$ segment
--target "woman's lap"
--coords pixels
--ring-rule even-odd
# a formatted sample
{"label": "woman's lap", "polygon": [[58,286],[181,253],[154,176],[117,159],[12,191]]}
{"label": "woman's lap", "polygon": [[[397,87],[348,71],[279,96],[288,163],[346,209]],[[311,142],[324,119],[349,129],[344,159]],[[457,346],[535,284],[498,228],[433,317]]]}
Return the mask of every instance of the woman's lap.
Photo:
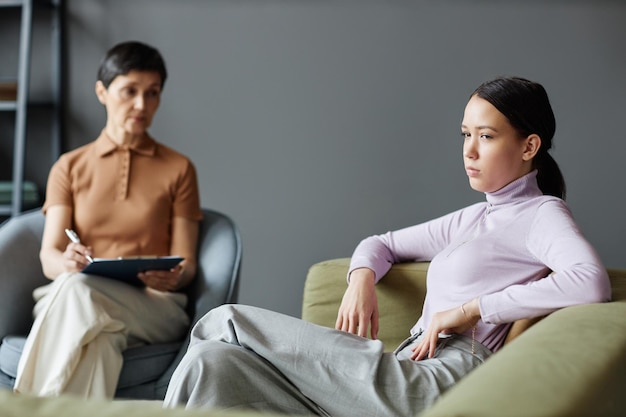
{"label": "woman's lap", "polygon": [[[443,341],[437,358],[418,362],[410,360],[410,344],[397,354],[385,353],[382,343],[309,323],[289,316],[249,306],[231,305],[216,308],[197,323],[192,332],[191,346],[184,361],[189,369],[202,362],[208,373],[201,378],[187,374],[188,370],[178,369],[172,380],[169,390],[177,393],[166,398],[170,405],[185,403],[192,407],[213,405],[220,400],[208,397],[219,395],[212,386],[236,379],[246,379],[246,369],[223,370],[224,375],[210,364],[222,360],[220,344],[234,345],[247,351],[249,361],[255,360],[271,364],[282,378],[294,387],[301,397],[319,406],[317,413],[323,415],[406,415],[418,412],[428,406],[445,390],[482,361],[482,351],[477,355],[471,354],[471,340],[455,336]],[[202,397],[188,398],[180,384],[192,387],[195,392],[206,392]],[[244,403],[245,399],[229,398],[234,404]],[[270,407],[273,400],[269,397],[266,406]],[[303,413],[310,412],[308,403]],[[229,403],[222,403],[222,407],[229,407]]]}
{"label": "woman's lap", "polygon": [[[124,323],[125,331],[131,344],[138,343],[158,343],[169,342],[181,339],[188,327],[189,320],[185,312],[186,295],[178,293],[164,293],[133,286],[117,281],[105,278],[77,273],[63,274],[50,284],[36,289],[33,294],[36,302],[35,313],[35,318],[44,310],[49,303],[60,298],[67,299],[75,299],[76,308],[86,311],[92,310],[111,319]],[[94,317],[94,321],[103,319]],[[69,309],[65,314],[72,314]]]}

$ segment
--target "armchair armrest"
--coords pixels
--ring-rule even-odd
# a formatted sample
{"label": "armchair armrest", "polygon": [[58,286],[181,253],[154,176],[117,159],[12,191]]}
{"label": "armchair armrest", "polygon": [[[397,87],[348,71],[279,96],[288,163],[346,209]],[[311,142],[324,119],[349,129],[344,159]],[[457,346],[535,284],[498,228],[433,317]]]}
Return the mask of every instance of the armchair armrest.
{"label": "armchair armrest", "polygon": [[19,334],[24,335],[28,333],[32,324],[32,310],[34,306],[32,292],[35,288],[50,282],[43,274],[39,257],[44,221],[44,215],[37,209],[7,220],[0,228],[0,339],[9,334]]}

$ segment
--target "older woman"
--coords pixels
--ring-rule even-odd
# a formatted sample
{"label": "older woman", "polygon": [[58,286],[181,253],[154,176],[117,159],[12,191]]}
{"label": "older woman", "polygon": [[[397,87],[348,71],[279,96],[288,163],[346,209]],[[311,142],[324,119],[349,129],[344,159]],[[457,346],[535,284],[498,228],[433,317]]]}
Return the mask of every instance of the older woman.
{"label": "older woman", "polygon": [[[183,337],[190,321],[185,313],[186,297],[177,291],[186,286],[195,276],[198,227],[201,214],[195,168],[188,158],[154,140],[147,131],[158,108],[167,73],[162,56],[153,47],[137,42],[124,42],[110,49],[101,63],[95,88],[98,99],[105,107],[107,116],[106,125],[96,140],[61,156],[50,171],[43,210],[46,216],[40,256],[44,273],[53,282],[35,290],[35,319],[20,360],[15,387],[17,392],[46,396],[70,393],[86,397],[113,398],[122,364],[122,351],[129,345],[174,341]],[[179,255],[185,260],[171,270],[143,272],[137,276],[146,286],[138,287],[102,277],[80,273],[92,257],[105,258],[140,255]],[[69,241],[64,229],[74,229],[80,237],[82,244]]]}

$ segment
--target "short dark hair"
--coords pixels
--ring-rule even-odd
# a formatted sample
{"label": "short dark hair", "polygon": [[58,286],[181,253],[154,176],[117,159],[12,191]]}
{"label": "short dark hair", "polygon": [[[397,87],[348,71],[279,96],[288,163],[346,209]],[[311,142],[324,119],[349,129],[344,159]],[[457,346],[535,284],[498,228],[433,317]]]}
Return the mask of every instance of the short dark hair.
{"label": "short dark hair", "polygon": [[125,75],[134,70],[139,71],[151,71],[159,73],[161,80],[161,87],[163,87],[167,76],[167,72],[164,60],[159,51],[153,47],[137,41],[126,41],[111,47],[102,60],[98,72],[98,80],[107,88],[116,77],[120,75]]}
{"label": "short dark hair", "polygon": [[556,128],[555,117],[546,91],[541,84],[519,77],[500,77],[491,81],[485,82],[474,91],[471,96],[477,96],[487,101],[503,114],[522,137],[527,137],[532,134],[538,135],[541,139],[541,146],[533,161],[533,165],[538,171],[537,180],[540,188],[544,194],[556,196],[564,199],[566,191],[565,181],[558,165],[548,152],[552,147],[552,143]]}

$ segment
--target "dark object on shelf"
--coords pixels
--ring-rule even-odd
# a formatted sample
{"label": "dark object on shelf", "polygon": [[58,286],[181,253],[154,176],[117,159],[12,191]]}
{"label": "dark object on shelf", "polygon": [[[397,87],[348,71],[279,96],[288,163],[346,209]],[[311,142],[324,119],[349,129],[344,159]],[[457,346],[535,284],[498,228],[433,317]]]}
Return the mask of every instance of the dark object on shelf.
{"label": "dark object on shelf", "polygon": [[17,74],[11,78],[0,78],[0,111],[15,112],[15,126],[13,146],[13,171],[11,180],[13,184],[10,201],[0,201],[0,216],[16,216],[25,209],[23,192],[27,122],[27,113],[29,102],[29,93],[33,23],[33,10],[34,6],[47,8],[50,12],[51,22],[51,63],[50,68],[52,93],[50,100],[53,126],[50,136],[51,144],[51,162],[56,160],[61,152],[61,137],[62,121],[61,110],[62,56],[63,0],[38,1],[30,0],[0,0],[0,8],[10,7],[17,8],[21,10]]}

